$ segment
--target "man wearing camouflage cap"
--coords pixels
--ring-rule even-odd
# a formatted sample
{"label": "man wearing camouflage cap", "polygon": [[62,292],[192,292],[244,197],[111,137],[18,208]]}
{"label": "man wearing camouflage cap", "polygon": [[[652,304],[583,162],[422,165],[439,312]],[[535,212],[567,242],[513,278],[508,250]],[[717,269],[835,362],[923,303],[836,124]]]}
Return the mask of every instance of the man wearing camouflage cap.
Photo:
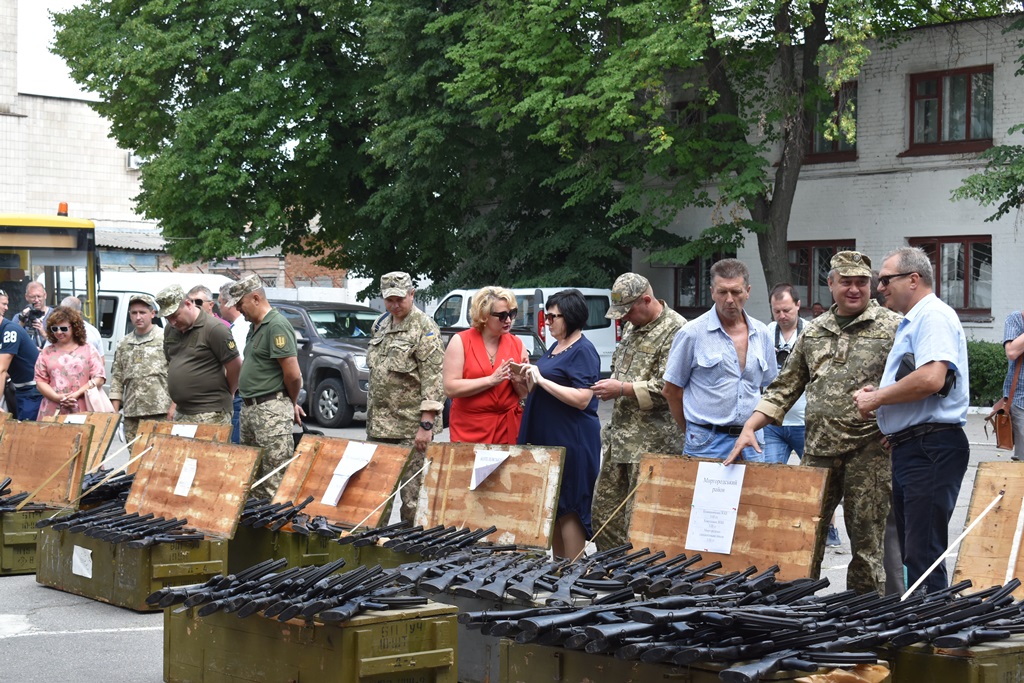
{"label": "man wearing camouflage cap", "polygon": [[111,382],[109,396],[115,411],[122,410],[125,437],[129,441],[134,439],[141,419],[162,420],[166,418],[171,402],[168,386],[168,363],[163,351],[164,330],[154,324],[157,308],[154,298],[146,294],[133,294],[129,300],[129,316],[134,329],[133,333],[122,337],[115,352],[111,370]]}
{"label": "man wearing camouflage cap", "polygon": [[832,257],[828,283],[835,302],[827,312],[809,322],[795,343],[785,365],[763,395],[741,433],[727,463],[737,460],[744,445],[759,449],[753,433],[769,424],[779,424],[805,391],[807,399],[805,416],[806,440],[802,464],[831,469],[810,574],[816,578],[820,572],[828,523],[840,499],[844,499],[845,522],[851,545],[852,559],[847,570],[847,587],[859,592],[884,591],[883,538],[891,491],[889,456],[881,444],[882,436],[876,421],[861,416],[852,398],[866,384],[877,385],[902,316],[878,305],[870,296],[871,261],[859,252],[843,251]]}
{"label": "man wearing camouflage cap", "polygon": [[[245,344],[245,355],[237,389],[243,404],[240,415],[240,443],[262,448],[262,455],[256,479],[260,480],[286,462],[294,453],[292,425],[300,422],[305,413],[298,404],[298,397],[303,383],[297,356],[297,346],[293,327],[281,313],[271,307],[258,275],[250,275],[227,287],[227,298],[222,298],[221,306],[237,308],[251,325]],[[270,498],[275,494],[284,474],[283,469],[276,472],[251,492],[256,498]]]}
{"label": "man wearing camouflage cap", "polygon": [[230,424],[232,411],[232,397],[237,387],[241,363],[237,347],[228,328],[217,321],[187,298],[180,285],[173,285],[160,291],[156,298],[159,316],[166,318],[170,326],[164,331],[164,354],[168,362],[168,388],[172,403],[167,415],[169,419],[182,422],[220,424]]}
{"label": "man wearing camouflage cap", "polygon": [[[414,291],[411,278],[406,272],[394,271],[381,276],[381,292],[387,311],[374,321],[368,349],[367,362],[371,370],[367,414],[367,435],[370,440],[408,446],[413,449],[403,474],[406,479],[422,468],[426,446],[442,428],[440,417],[445,397],[443,388],[442,365],[444,351],[437,324],[414,305]],[[413,519],[422,478],[420,473],[402,489],[402,519]]]}
{"label": "man wearing camouflage cap", "polygon": [[633,506],[629,501],[613,516],[615,510],[637,483],[640,456],[645,453],[682,453],[683,435],[674,421],[667,402],[662,393],[666,363],[673,338],[686,321],[662,300],[656,298],[647,279],[635,273],[626,273],[617,278],[611,291],[612,304],[605,317],[622,321],[622,335],[613,355],[610,378],[598,381],[591,388],[600,400],[613,400],[612,418],[602,429],[602,464],[595,491],[592,512],[595,528],[605,527],[595,541],[601,550],[624,544]]}

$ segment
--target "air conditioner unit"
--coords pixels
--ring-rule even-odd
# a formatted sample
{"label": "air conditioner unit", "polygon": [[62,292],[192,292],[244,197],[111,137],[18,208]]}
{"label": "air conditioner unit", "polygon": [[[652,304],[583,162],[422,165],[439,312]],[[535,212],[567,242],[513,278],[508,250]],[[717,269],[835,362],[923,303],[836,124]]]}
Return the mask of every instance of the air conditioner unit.
{"label": "air conditioner unit", "polygon": [[144,158],[137,154],[136,154],[134,150],[130,150],[127,154],[127,170],[139,170],[141,164]]}

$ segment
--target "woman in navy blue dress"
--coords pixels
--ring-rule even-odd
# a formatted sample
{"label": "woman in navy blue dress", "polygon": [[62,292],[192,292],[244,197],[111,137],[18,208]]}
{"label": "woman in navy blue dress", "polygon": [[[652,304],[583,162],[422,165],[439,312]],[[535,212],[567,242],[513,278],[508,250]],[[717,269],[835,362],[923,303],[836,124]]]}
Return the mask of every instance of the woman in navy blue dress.
{"label": "woman in navy blue dress", "polygon": [[586,300],[577,289],[559,291],[547,299],[546,306],[548,327],[556,341],[536,364],[529,367],[524,380],[530,390],[523,414],[518,443],[564,447],[566,451],[552,545],[555,556],[573,559],[581,553],[591,535],[591,506],[600,464],[600,423],[597,412],[598,401],[590,387],[599,380],[600,362],[595,346],[581,333],[589,315]]}

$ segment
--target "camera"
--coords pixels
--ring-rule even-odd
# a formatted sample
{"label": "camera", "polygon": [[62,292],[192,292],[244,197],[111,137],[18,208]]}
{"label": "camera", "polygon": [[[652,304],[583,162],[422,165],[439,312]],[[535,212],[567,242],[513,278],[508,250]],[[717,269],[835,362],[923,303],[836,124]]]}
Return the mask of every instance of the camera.
{"label": "camera", "polygon": [[790,355],[791,351],[787,349],[778,349],[777,347],[776,352],[777,366],[781,369]]}
{"label": "camera", "polygon": [[31,306],[18,314],[19,322],[23,325],[28,326],[33,324],[35,320],[42,318],[45,314],[45,311],[41,311],[32,307]]}

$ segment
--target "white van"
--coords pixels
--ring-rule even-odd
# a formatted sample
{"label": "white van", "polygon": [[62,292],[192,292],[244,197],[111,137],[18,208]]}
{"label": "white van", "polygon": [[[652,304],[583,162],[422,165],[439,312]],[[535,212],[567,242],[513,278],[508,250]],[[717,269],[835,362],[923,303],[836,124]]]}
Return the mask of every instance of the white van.
{"label": "white van", "polygon": [[[232,281],[226,276],[198,273],[102,271],[97,294],[97,325],[101,336],[106,370],[109,375],[114,353],[121,338],[133,330],[128,312],[130,297],[136,294],[148,294],[155,297],[158,292],[167,287],[176,284],[181,285],[186,294],[193,286],[202,285],[209,287],[216,299],[223,284]],[[163,324],[163,320],[158,320],[158,324]]]}
{"label": "white van", "polygon": [[[607,319],[605,316],[610,306],[610,289],[578,287],[587,302],[589,315],[582,332],[594,345],[600,355],[602,376],[610,375],[612,355],[621,335],[620,321]],[[513,288],[519,311],[516,326],[529,326],[548,346],[553,340],[548,333],[544,318],[546,298],[569,287],[544,287],[540,288]],[[469,310],[473,296],[478,289],[458,289],[448,293],[441,298],[433,314],[433,318],[439,327],[460,328],[470,328],[470,317]],[[521,337],[526,344],[528,337]]]}

